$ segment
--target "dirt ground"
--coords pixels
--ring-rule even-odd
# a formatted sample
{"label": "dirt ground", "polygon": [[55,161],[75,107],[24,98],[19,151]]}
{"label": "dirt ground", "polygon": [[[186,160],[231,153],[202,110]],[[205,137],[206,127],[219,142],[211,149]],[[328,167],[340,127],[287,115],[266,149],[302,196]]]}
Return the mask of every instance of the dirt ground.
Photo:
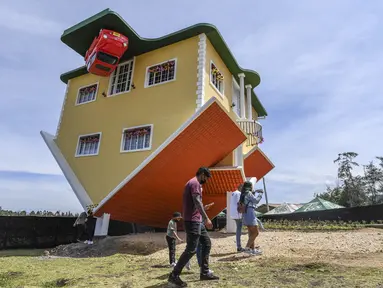
{"label": "dirt ground", "polygon": [[[375,229],[364,229],[355,231],[339,232],[315,232],[277,231],[261,233],[257,241],[263,252],[263,256],[250,259],[253,260],[281,257],[286,258],[293,258],[351,266],[370,267],[376,267],[383,268],[383,230]],[[83,243],[60,246],[50,251],[52,255],[77,258],[109,256],[118,253],[125,254],[146,255],[152,262],[166,263],[168,257],[163,233],[147,233],[143,234],[115,237],[110,237],[97,241],[96,245],[84,247]],[[210,233],[212,240],[211,262],[222,261],[235,261],[244,256],[241,254],[232,254],[235,249],[235,235],[220,232]],[[177,247],[177,252],[184,251],[185,243],[180,243]],[[243,234],[242,241],[244,246],[247,240],[247,235]],[[185,240],[185,236],[181,231],[180,237]]]}
{"label": "dirt ground", "polygon": [[[189,283],[189,287],[263,287],[267,288],[284,287],[376,287],[383,288],[383,229],[365,229],[345,232],[319,232],[269,231],[261,233],[257,241],[264,253],[262,256],[250,256],[235,252],[235,236],[217,232],[211,233],[213,247],[211,253],[211,268],[222,278],[217,282],[198,282],[199,271],[196,259],[192,260],[192,270],[182,272],[182,278]],[[39,255],[29,253],[22,257],[21,253],[0,255],[0,287],[116,287],[120,288],[167,287],[167,278],[171,270],[168,264],[168,254],[163,234],[143,234],[118,237],[110,237],[96,241],[94,245],[79,243],[61,246]],[[177,255],[183,251],[185,244],[177,245]],[[243,235],[243,242],[247,241],[247,236]]]}

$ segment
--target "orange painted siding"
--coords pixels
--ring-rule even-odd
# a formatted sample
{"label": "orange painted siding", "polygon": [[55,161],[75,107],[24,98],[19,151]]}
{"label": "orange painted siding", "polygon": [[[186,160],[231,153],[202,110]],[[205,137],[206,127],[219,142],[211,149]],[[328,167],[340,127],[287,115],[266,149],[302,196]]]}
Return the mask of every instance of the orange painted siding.
{"label": "orange painted siding", "polygon": [[244,160],[244,169],[246,177],[256,177],[258,181],[259,180],[261,179],[267,174],[275,167],[272,163],[266,156],[259,148],[255,148]]}
{"label": "orange painted siding", "polygon": [[[156,156],[116,193],[102,206],[96,211],[96,217],[106,213],[111,213],[111,218],[117,220],[136,223],[156,227],[165,227],[174,211],[182,211],[182,196],[185,183],[194,176],[200,166],[212,167],[223,159],[247,138],[240,129],[216,101],[215,101],[204,111]],[[213,213],[217,210],[221,211],[227,206],[225,201],[216,201],[214,209],[208,213]],[[204,201],[209,201],[207,197]]]}

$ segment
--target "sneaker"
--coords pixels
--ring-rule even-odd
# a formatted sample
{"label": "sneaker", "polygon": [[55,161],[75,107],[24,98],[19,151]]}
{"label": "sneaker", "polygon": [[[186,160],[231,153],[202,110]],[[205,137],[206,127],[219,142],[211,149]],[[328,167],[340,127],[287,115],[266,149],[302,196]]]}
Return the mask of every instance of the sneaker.
{"label": "sneaker", "polygon": [[185,268],[190,271],[191,269],[191,265],[190,261],[186,264]]}
{"label": "sneaker", "polygon": [[255,249],[251,251],[251,254],[256,255],[262,255],[262,251],[258,249]]}
{"label": "sneaker", "polygon": [[247,254],[252,254],[252,249],[248,248],[244,248],[246,249],[243,249],[243,252]]}
{"label": "sneaker", "polygon": [[88,244],[88,242],[90,241],[86,240],[85,239],[84,244]]}
{"label": "sneaker", "polygon": [[200,280],[203,281],[218,280],[219,280],[219,277],[214,275],[213,273],[210,273],[210,270],[208,274],[200,274]]}
{"label": "sneaker", "polygon": [[187,283],[186,283],[180,279],[179,275],[175,275],[172,273],[171,272],[168,279],[168,283],[170,287],[187,287]]}
{"label": "sneaker", "polygon": [[86,244],[91,245],[93,244],[93,241],[87,241],[89,242]]}
{"label": "sneaker", "polygon": [[174,268],[176,265],[176,263],[172,263],[172,264],[169,265]]}
{"label": "sneaker", "polygon": [[237,248],[237,252],[244,252],[245,249],[240,247],[241,248]]}

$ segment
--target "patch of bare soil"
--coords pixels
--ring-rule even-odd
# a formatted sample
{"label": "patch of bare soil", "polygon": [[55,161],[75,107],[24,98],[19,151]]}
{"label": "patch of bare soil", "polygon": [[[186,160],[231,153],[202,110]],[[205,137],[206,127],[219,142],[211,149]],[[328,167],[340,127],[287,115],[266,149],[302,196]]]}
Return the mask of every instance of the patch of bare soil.
{"label": "patch of bare soil", "polygon": [[[257,239],[257,243],[263,251],[263,256],[253,257],[247,261],[259,261],[277,258],[285,258],[305,262],[310,261],[358,267],[374,267],[383,268],[383,231],[379,229],[365,229],[361,230],[340,232],[318,232],[272,231],[261,232]],[[59,246],[49,252],[54,256],[71,257],[96,257],[107,256],[119,253],[123,254],[146,255],[152,263],[166,264],[168,255],[166,244],[163,233],[147,233],[143,234],[114,237],[109,237],[96,241],[94,245],[88,245],[81,243]],[[218,232],[211,232],[212,241],[211,262],[222,261],[234,262],[249,258],[241,253],[236,253],[235,236],[231,234],[225,234]],[[185,247],[185,243],[177,245],[177,253],[182,252]],[[247,240],[247,235],[242,236],[243,247]],[[180,232],[181,238],[185,239],[184,235]]]}
{"label": "patch of bare soil", "polygon": [[94,245],[88,245],[81,242],[67,245],[61,245],[49,251],[50,255],[62,257],[84,258],[93,257],[99,257],[110,256],[118,253],[121,254],[144,255],[148,255],[167,247],[165,241],[164,234],[156,233],[146,233],[144,234],[130,235],[114,237],[108,237],[94,241]]}

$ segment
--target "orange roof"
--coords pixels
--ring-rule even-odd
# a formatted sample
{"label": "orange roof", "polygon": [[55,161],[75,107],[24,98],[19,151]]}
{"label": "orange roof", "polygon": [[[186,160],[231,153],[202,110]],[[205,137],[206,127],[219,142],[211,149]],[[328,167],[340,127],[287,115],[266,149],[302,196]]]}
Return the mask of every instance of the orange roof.
{"label": "orange roof", "polygon": [[[246,140],[246,136],[240,128],[220,105],[215,98],[212,98],[159,147],[138,167],[111,192],[99,205],[95,211],[95,216],[100,216],[104,213],[110,213],[112,219],[156,227],[166,227],[173,212],[182,210],[182,195],[186,182],[193,177],[200,166],[213,167]],[[209,210],[209,216],[215,216],[226,207],[226,195],[222,197],[203,197],[204,204],[217,198],[214,209]]]}
{"label": "orange roof", "polygon": [[212,178],[203,186],[204,198],[206,194],[212,196],[219,195],[224,195],[226,198],[226,192],[233,191],[237,190],[238,186],[246,180],[243,171],[242,167],[219,167],[215,168],[210,168]]}
{"label": "orange roof", "polygon": [[259,147],[255,147],[245,155],[244,160],[244,169],[246,177],[256,177],[258,181],[264,177],[267,174],[275,167],[274,165],[262,151]]}

